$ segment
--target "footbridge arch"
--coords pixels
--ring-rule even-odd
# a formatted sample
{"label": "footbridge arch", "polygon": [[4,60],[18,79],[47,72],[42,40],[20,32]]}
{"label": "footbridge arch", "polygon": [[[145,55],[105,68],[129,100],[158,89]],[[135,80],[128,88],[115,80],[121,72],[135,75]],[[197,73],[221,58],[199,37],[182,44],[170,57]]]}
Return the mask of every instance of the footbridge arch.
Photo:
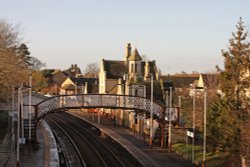
{"label": "footbridge arch", "polygon": [[[99,108],[122,109],[126,109],[138,111],[143,111],[147,114],[150,114],[151,110],[151,103],[150,99],[145,98],[136,96],[121,95],[111,94],[76,94],[72,95],[60,95],[51,97],[40,102],[35,105],[34,106],[35,110],[34,119],[37,121],[44,117],[48,114],[62,110],[68,109],[89,108]],[[154,101],[152,104],[153,116],[157,118],[158,119],[162,119],[164,116],[164,106]]]}

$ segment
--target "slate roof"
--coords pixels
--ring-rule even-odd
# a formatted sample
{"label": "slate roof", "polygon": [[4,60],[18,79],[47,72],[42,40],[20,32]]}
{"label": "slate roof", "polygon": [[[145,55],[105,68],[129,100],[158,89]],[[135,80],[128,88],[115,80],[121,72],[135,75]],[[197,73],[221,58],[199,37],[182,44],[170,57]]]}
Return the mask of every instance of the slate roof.
{"label": "slate roof", "polygon": [[59,71],[57,71],[57,72],[53,74],[52,79],[53,83],[58,84],[56,85],[61,85],[67,78],[67,77],[63,72]]}
{"label": "slate roof", "polygon": [[[104,67],[104,71],[108,72],[107,73],[107,79],[116,79],[123,78],[124,73],[125,74],[128,74],[128,66],[125,61],[106,60],[104,60],[103,58]],[[155,74],[156,66],[155,61],[148,61],[150,68],[150,73],[152,73],[154,74],[154,78],[156,77]],[[145,66],[146,62],[145,61],[141,61],[141,70],[142,76],[144,76],[145,70]]]}

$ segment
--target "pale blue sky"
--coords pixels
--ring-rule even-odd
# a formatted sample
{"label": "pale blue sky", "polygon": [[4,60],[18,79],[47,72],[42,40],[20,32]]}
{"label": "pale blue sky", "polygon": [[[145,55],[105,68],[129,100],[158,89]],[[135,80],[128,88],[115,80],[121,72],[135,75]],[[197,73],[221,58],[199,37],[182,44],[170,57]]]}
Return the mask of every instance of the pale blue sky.
{"label": "pale blue sky", "polygon": [[231,32],[235,31],[235,25],[238,21],[240,16],[242,16],[249,32],[250,28],[250,1],[246,0],[209,0],[205,1],[199,0],[21,0],[0,0],[0,18],[5,19],[13,24],[20,24],[23,38],[27,42],[32,55],[38,58],[47,64],[47,68],[55,68],[66,69],[72,64],[78,64],[83,71],[88,63],[99,62],[102,58],[107,59],[118,60],[123,59],[125,50],[125,44],[130,42],[133,47],[137,47],[141,55],[146,55],[149,60],[156,60],[157,65],[161,69],[163,73],[175,73],[183,71],[191,72],[192,71],[206,72],[215,70],[215,65],[222,65],[221,49],[225,49],[228,44],[228,40],[231,36]]}

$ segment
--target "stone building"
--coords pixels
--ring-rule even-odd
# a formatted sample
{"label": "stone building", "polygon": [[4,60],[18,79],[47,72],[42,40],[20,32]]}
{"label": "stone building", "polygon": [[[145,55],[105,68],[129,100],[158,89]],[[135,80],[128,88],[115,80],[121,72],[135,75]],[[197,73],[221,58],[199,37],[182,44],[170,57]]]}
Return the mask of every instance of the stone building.
{"label": "stone building", "polygon": [[146,82],[150,82],[150,76],[153,75],[154,80],[159,80],[159,75],[155,61],[146,61],[142,59],[136,47],[132,52],[132,48],[129,42],[126,47],[125,55],[123,60],[108,60],[102,59],[101,62],[99,76],[99,94],[122,94],[126,95],[139,96],[143,97],[146,96]]}
{"label": "stone building", "polygon": [[[159,81],[159,75],[157,67],[155,61],[149,61],[143,60],[139,53],[138,49],[136,48],[132,50],[131,44],[129,42],[126,46],[125,53],[123,60],[110,60],[102,59],[101,62],[99,74],[99,94],[114,94],[135,96],[146,97],[150,97],[150,85],[151,77],[152,75],[155,83]],[[143,131],[141,127],[145,127],[148,123],[149,119],[146,119],[146,115],[142,113],[138,114],[130,110],[120,110],[108,109],[104,109],[101,111],[105,114],[112,115],[110,116],[115,117],[116,122],[132,129],[136,131],[139,131],[147,133],[148,129],[146,128]]]}

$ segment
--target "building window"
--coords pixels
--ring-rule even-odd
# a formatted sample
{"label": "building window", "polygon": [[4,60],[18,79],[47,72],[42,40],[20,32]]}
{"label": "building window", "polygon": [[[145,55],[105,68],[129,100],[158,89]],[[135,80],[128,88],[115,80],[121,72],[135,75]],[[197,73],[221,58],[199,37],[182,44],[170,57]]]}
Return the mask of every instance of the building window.
{"label": "building window", "polygon": [[131,72],[132,74],[134,70],[133,69],[133,64],[131,62]]}
{"label": "building window", "polygon": [[135,64],[135,73],[137,73],[137,64]]}

